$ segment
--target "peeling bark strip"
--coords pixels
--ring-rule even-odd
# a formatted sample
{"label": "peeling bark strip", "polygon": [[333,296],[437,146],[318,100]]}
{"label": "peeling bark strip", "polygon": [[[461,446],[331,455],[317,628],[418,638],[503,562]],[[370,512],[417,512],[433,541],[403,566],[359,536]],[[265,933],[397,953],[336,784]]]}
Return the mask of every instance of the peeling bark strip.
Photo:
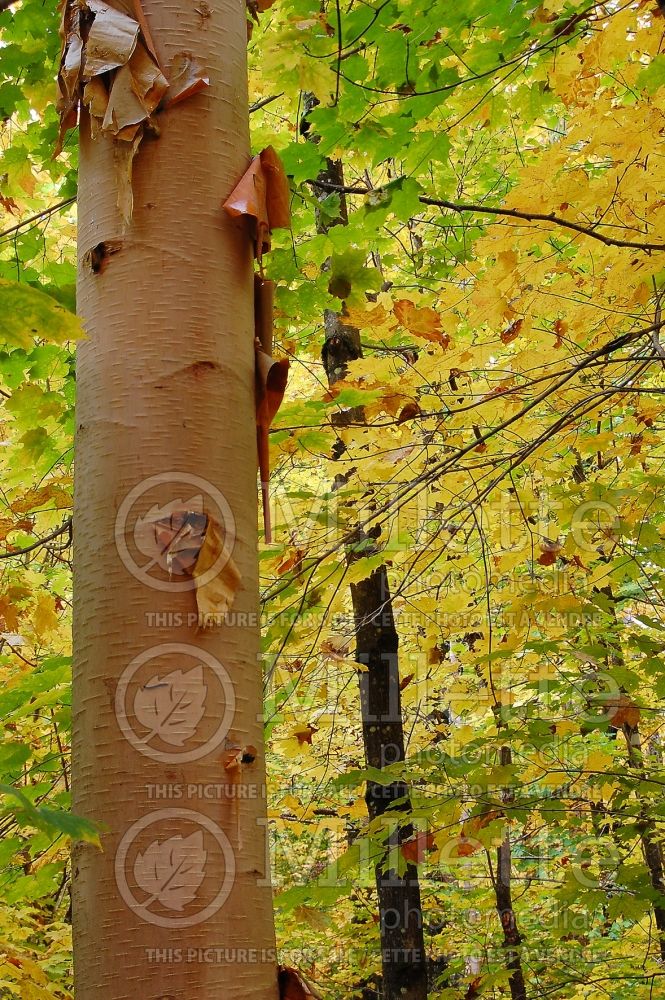
{"label": "peeling bark strip", "polygon": [[269,429],[284,397],[288,378],[289,366],[288,359],[275,360],[261,349],[260,342],[257,338],[256,345],[256,414],[258,459],[261,485],[265,538],[266,542],[272,542],[269,490],[270,469],[269,464]]}
{"label": "peeling bark strip", "polygon": [[233,217],[245,217],[250,224],[250,229],[255,246],[255,254],[261,268],[263,254],[270,250],[272,229],[290,227],[290,191],[287,178],[281,162],[273,148],[268,146],[253,158],[251,164],[230,195],[225,201],[223,206],[227,213]]}
{"label": "peeling bark strip", "polygon": [[146,128],[156,129],[151,117],[165,100],[167,107],[196,93],[210,83],[198,60],[189,52],[176,52],[166,79],[140,1],[117,0],[112,4],[94,0],[63,0],[61,25],[62,54],[58,78],[60,127],[55,156],[61,152],[67,131],[78,124],[81,108],[88,110],[93,138],[102,133],[113,135],[115,144],[116,179],[119,209],[126,225],[132,214],[132,177],[133,161]]}
{"label": "peeling bark strip", "polygon": [[[102,825],[103,853],[88,844],[77,846],[72,864],[76,1000],[171,997],[205,1000],[236,997],[279,1000],[266,843],[265,776],[258,626],[258,605],[255,377],[252,246],[246,227],[220,209],[249,163],[245,9],[234,0],[210,0],[204,31],[195,4],[144,0],[144,11],[117,0],[106,8],[125,19],[123,58],[136,39],[129,62],[89,77],[84,57],[93,6],[70,3],[65,11],[70,28],[78,11],[80,34],[71,29],[65,63],[74,65],[71,110],[76,107],[76,66],[81,67],[81,85],[99,79],[108,100],[124,69],[133,74],[135,53],[159,80],[155,52],[171,86],[158,106],[159,138],[143,143],[133,171],[134,211],[124,233],[116,192],[117,150],[124,139],[83,105],[80,126],[78,305],[88,337],[78,350],[76,432],[73,795],[75,811]],[[229,542],[231,560],[211,575],[210,587],[223,587],[233,564],[242,580],[232,600],[242,627],[197,629],[195,578]],[[220,776],[231,785],[240,781],[257,794],[175,801],[168,796],[173,787],[219,786]],[[204,67],[211,83],[190,99],[169,101],[191,74],[184,53]],[[174,947],[204,951],[225,948],[224,962],[167,960]],[[94,260],[122,235],[122,249],[95,272]],[[152,541],[162,543],[154,557],[145,554],[138,524]],[[210,597],[216,609],[225,594],[214,591]],[[151,565],[152,577],[135,571]]]}
{"label": "peeling bark strip", "polygon": [[272,356],[274,283],[263,278],[263,254],[270,250],[272,229],[290,227],[290,189],[282,163],[272,147],[267,147],[255,157],[229,197],[223,203],[224,210],[233,218],[242,218],[247,222],[261,274],[255,276],[254,294],[256,366],[256,417],[258,462],[260,474],[265,538],[266,542],[272,542],[269,491],[269,430],[283,399],[288,379],[289,359],[274,360]]}

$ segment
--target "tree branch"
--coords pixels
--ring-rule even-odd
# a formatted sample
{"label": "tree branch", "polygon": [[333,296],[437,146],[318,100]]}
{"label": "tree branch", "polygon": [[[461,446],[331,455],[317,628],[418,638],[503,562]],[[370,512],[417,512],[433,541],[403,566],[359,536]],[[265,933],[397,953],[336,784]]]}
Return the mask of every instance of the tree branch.
{"label": "tree branch", "polygon": [[[39,221],[72,204],[76,201],[76,197],[72,196],[59,202],[24,220],[1,232],[0,233],[0,240],[34,223]],[[0,4],[8,1],[6,0],[0,0]]]}
{"label": "tree branch", "polygon": [[[582,234],[598,241],[607,246],[630,248],[645,251],[665,251],[665,243],[638,242],[618,239],[600,233],[592,227],[587,227],[552,213],[529,212],[516,209],[493,207],[480,204],[463,204],[421,195],[418,200],[425,205],[443,208],[462,214],[467,213],[482,214],[512,218],[530,222],[546,222]],[[338,185],[311,179],[308,183],[320,189],[352,195],[368,195],[371,189],[365,187]],[[373,192],[380,191],[380,187]]]}
{"label": "tree branch", "polygon": [[249,114],[250,114],[262,108],[278,99],[283,96],[283,91],[278,94],[273,95],[262,99],[255,103],[249,106]]}
{"label": "tree branch", "polygon": [[0,560],[5,559],[14,558],[28,553],[38,548],[66,532],[71,534],[72,522],[71,516],[60,526],[47,535],[28,546],[27,547],[0,554]]}

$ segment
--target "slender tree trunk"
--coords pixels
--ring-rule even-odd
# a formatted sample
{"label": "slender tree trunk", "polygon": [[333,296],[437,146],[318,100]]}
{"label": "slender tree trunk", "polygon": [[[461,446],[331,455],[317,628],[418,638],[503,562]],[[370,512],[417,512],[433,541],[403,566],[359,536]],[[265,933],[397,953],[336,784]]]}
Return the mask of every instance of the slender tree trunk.
{"label": "slender tree trunk", "polygon": [[[497,850],[497,869],[495,881],[496,906],[503,932],[506,966],[510,973],[509,984],[512,1000],[528,1000],[519,950],[522,940],[518,927],[512,901],[511,877],[512,871],[512,855],[509,828],[507,828],[505,837]],[[501,765],[506,766],[512,764],[512,755],[509,747],[505,746],[501,748]],[[511,801],[512,795],[508,790],[503,796],[505,802]]]}
{"label": "slender tree trunk", "polygon": [[[661,960],[665,962],[665,869],[662,846],[655,821],[649,812],[636,789],[641,815],[637,828],[641,842],[643,854],[651,885],[657,894],[657,899],[651,904],[658,935],[658,944]],[[638,782],[642,779],[649,777],[645,764],[639,724],[632,724],[627,720],[618,724],[616,728],[621,730],[626,743],[628,766]],[[606,661],[609,670],[615,664],[624,665],[624,656],[619,640],[613,641],[612,638],[600,640],[607,650]],[[616,621],[616,600],[611,584],[598,589],[609,601],[615,623]]]}
{"label": "slender tree trunk", "polygon": [[[655,822],[638,798],[642,815],[638,827],[644,857],[652,887],[657,894],[657,899],[652,903],[654,918],[658,934],[658,944],[661,961],[665,962],[665,875],[662,848]],[[627,722],[621,726],[627,747],[628,762],[637,779],[648,779],[648,774],[645,768],[641,736],[638,725],[631,725]]]}
{"label": "slender tree trunk", "polygon": [[[379,767],[404,759],[404,741],[401,708],[398,644],[386,567],[381,565],[368,579],[351,586],[356,635],[356,658],[365,668],[359,675],[361,709],[365,757],[368,767]],[[401,876],[394,870],[376,869],[376,878],[381,933],[383,996],[390,1000],[427,998],[427,971],[420,890],[417,866],[409,863]],[[387,786],[369,781],[365,798],[372,821],[390,811],[387,821],[398,820],[400,810],[409,808],[407,785],[399,781]],[[407,826],[389,833],[386,847],[393,856],[413,831]],[[402,805],[394,808],[395,800],[402,800]]]}
{"label": "slender tree trunk", "polygon": [[[401,705],[398,648],[399,644],[386,568],[382,565],[366,579],[350,586],[354,618],[357,661],[364,666],[359,675],[361,713],[365,759],[368,766],[378,768],[404,759],[404,741]],[[377,866],[376,879],[380,925],[382,969],[382,997],[386,1000],[427,1000],[427,971],[420,890],[417,866],[409,863],[403,875]],[[361,356],[359,332],[335,312],[326,312],[326,332],[322,355],[330,386],[344,377],[348,362]],[[390,810],[396,825],[400,811],[409,810],[408,789],[404,783],[397,782],[387,786],[368,781],[366,797],[369,816],[373,820],[382,816],[399,799],[403,804]],[[387,857],[393,857],[412,832],[408,825],[391,832],[386,843]],[[329,161],[323,179],[344,185],[343,171],[341,163]],[[341,425],[350,419],[363,417],[361,408],[341,415],[336,422]],[[346,222],[346,207],[343,203],[338,225]],[[348,550],[347,561],[351,562],[358,557]],[[390,816],[386,816],[386,823],[392,823]],[[359,535],[358,541],[367,540]]]}
{"label": "slender tree trunk", "polygon": [[512,1000],[527,1000],[526,988],[518,949],[522,940],[517,924],[512,902],[511,881],[511,866],[512,862],[510,838],[508,833],[497,851],[497,871],[495,889],[497,910],[503,930],[506,966],[510,972],[509,985]]}
{"label": "slender tree trunk", "polygon": [[[134,215],[125,233],[117,215],[114,147],[108,138],[92,139],[86,118],[81,125],[79,208],[79,307],[89,338],[79,349],[76,452],[73,790],[75,811],[103,824],[103,853],[86,844],[74,851],[74,919],[76,1000],[222,1000],[277,1000],[271,896],[267,870],[258,619],[253,299],[251,245],[243,224],[229,220],[220,208],[249,163],[245,9],[232,0],[210,0],[205,4],[143,0],[144,11],[162,64],[167,68],[178,53],[195,53],[204,67],[211,86],[157,115],[159,134],[144,138],[134,164]],[[223,526],[243,582],[233,608],[237,621],[199,631],[193,580],[152,560],[141,540],[141,519],[182,508],[205,513]],[[90,267],[94,247],[114,250],[99,267]]]}

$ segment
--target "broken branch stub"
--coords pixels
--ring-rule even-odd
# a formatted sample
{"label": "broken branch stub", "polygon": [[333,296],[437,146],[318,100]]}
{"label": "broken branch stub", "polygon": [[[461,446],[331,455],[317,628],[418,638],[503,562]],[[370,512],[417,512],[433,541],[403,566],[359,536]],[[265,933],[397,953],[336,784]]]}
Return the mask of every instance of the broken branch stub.
{"label": "broken branch stub", "polygon": [[111,136],[115,144],[116,181],[118,192],[117,204],[125,226],[130,222],[132,211],[132,164],[145,130],[158,110],[196,93],[209,84],[208,77],[192,55],[184,52],[175,57],[171,66],[169,79],[164,75],[139,0],[132,0],[131,5],[119,0],[112,5],[101,0],[63,0],[60,31],[62,50],[58,79],[59,95],[57,106],[60,117],[60,127],[54,155],[61,153],[67,132],[78,124],[81,106],[89,112],[92,139],[102,134]]}

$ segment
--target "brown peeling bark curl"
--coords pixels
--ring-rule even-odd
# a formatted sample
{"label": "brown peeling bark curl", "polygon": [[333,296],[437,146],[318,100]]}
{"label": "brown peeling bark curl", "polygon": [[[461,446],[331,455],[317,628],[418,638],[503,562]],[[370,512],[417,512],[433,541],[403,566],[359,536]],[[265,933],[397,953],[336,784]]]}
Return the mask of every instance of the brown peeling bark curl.
{"label": "brown peeling bark curl", "polygon": [[248,222],[255,247],[255,255],[261,269],[263,255],[271,249],[271,232],[277,228],[288,228],[290,224],[290,190],[287,177],[280,159],[272,147],[268,146],[256,155],[228,198],[224,202],[224,209],[230,216],[243,218]]}
{"label": "brown peeling bark curl", "polygon": [[66,133],[77,125],[83,110],[87,111],[92,138],[102,134],[113,136],[117,205],[126,226],[132,213],[132,179],[133,161],[146,130],[159,131],[153,117],[157,112],[199,92],[209,84],[209,79],[198,58],[188,51],[179,51],[173,57],[166,75],[140,0],[63,0],[60,30],[62,50],[58,79],[60,128],[54,156],[61,152]]}
{"label": "brown peeling bark curl", "polygon": [[242,219],[246,225],[254,246],[254,252],[261,272],[254,277],[254,311],[256,362],[256,418],[258,463],[260,474],[265,540],[272,542],[269,490],[269,429],[283,399],[288,379],[289,363],[287,358],[276,360],[272,358],[274,282],[263,278],[263,255],[270,250],[272,229],[290,227],[290,189],[282,163],[272,147],[267,147],[253,158],[250,165],[222,205],[229,217]]}
{"label": "brown peeling bark curl", "polygon": [[[80,129],[78,306],[88,337],[78,349],[76,430],[73,793],[75,811],[102,825],[103,853],[87,843],[76,848],[73,862],[75,987],[77,1000],[173,997],[182,1000],[279,1000],[265,818],[261,672],[259,668],[255,392],[252,247],[245,226],[222,212],[220,205],[250,163],[244,7],[233,0],[211,0],[204,30],[195,4],[142,0],[151,39],[167,72],[182,52],[194,53],[209,75],[210,86],[159,111],[159,135],[146,138],[137,151],[133,174],[134,212],[124,234],[115,191],[115,137],[102,131],[93,137],[85,108]],[[181,476],[198,477],[223,496],[232,516],[232,558],[241,579],[229,622],[218,628],[197,629],[196,589],[159,590],[134,576],[116,538],[135,540],[131,517],[116,535],[116,518],[130,492],[158,476],[174,476],[140,497],[133,510],[144,519],[156,507],[161,521],[179,510],[195,539],[197,511],[218,520],[207,491],[183,484]],[[172,742],[163,744],[175,762],[149,756],[125,736],[116,702],[123,675],[139,656],[156,655],[141,675],[124,720],[132,723],[137,703],[147,720],[170,693],[166,675],[196,710],[189,730],[175,717]],[[179,910],[141,887],[155,879],[155,860],[169,860],[169,845],[193,875],[201,878]],[[204,918],[174,929],[170,918],[197,916],[215,896],[230,865],[220,844],[199,821],[183,820],[182,810],[192,810],[226,837],[233,861],[228,897]],[[202,756],[179,755],[180,749],[201,749],[232,705],[228,732]],[[97,271],[83,259],[89,251],[122,239],[122,247]],[[174,949],[222,949],[222,960],[168,960]],[[223,790],[213,798],[169,798],[169,790],[221,784]],[[138,901],[166,923],[152,922],[126,895],[115,863]],[[225,669],[233,700],[207,665],[211,660]],[[247,782],[253,793],[238,797],[224,790],[238,781]],[[200,567],[201,549],[173,554]],[[230,752],[241,757],[237,780],[226,767]],[[156,579],[168,589],[169,567],[155,564]],[[129,835],[129,863],[123,868],[121,845]],[[181,644],[194,649],[187,660],[171,647]],[[135,830],[160,810],[161,818],[154,825]],[[136,21],[130,0],[121,9]]]}

